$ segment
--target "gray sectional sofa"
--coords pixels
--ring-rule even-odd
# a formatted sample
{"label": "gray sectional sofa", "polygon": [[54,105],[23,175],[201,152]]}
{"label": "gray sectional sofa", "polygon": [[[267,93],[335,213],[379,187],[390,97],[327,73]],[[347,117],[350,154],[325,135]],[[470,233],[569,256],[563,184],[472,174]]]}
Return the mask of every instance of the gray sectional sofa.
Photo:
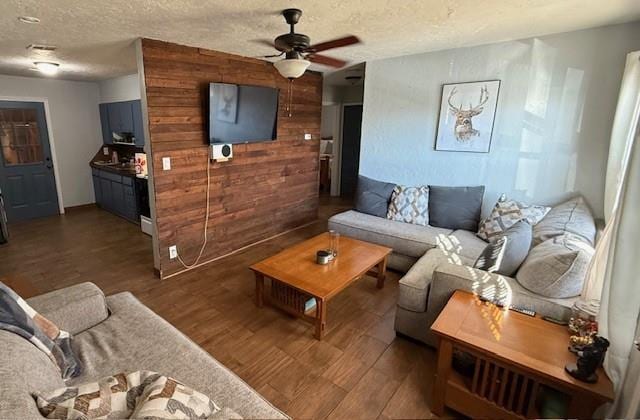
{"label": "gray sectional sofa", "polygon": [[0,329],[0,370],[2,377],[0,384],[0,418],[42,418],[31,393],[51,391],[61,387],[89,382],[124,371],[151,370],[173,377],[209,397],[222,408],[231,409],[244,418],[288,418],[233,373],[218,362],[188,338],[137,300],[131,293],[125,292],[105,297],[101,290],[92,283],[83,283],[26,300],[34,309],[74,336],[73,347],[84,367],[83,374],[64,383],[56,367],[46,355],[22,337]]}
{"label": "gray sectional sofa", "polygon": [[[485,241],[477,237],[475,231],[455,230],[409,224],[350,210],[331,217],[328,222],[328,227],[344,235],[393,248],[388,265],[393,269],[406,273],[400,281],[395,326],[397,332],[435,347],[437,343],[429,329],[456,289],[474,292],[489,299],[505,301],[517,306],[531,307],[539,314],[559,319],[568,319],[571,307],[578,297],[560,298],[546,297],[525,289],[515,278],[496,274],[474,268],[474,264],[487,245]],[[589,216],[580,221],[589,235],[596,229],[593,219]]]}

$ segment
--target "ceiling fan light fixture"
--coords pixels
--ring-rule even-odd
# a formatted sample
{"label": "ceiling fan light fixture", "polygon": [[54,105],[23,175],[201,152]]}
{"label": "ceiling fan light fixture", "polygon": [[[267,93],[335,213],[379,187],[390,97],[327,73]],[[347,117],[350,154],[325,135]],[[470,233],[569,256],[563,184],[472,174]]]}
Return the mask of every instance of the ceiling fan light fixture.
{"label": "ceiling fan light fixture", "polygon": [[34,64],[37,70],[43,74],[50,76],[56,75],[58,73],[59,67],[60,66],[58,63],[50,62],[34,62]]}
{"label": "ceiling fan light fixture", "polygon": [[282,76],[289,79],[293,79],[301,77],[309,66],[310,62],[306,60],[299,58],[287,58],[274,63],[274,66]]}

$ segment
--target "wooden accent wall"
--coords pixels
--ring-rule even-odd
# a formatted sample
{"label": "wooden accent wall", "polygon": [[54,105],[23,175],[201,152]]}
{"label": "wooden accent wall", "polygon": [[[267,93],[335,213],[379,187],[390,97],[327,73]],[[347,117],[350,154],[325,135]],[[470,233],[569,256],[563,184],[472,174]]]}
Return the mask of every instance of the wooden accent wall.
{"label": "wooden accent wall", "polygon": [[[318,208],[319,150],[322,92],[322,75],[312,72],[294,81],[292,117],[288,117],[285,111],[288,81],[280,76],[270,62],[147,39],[142,39],[142,50],[148,109],[161,277],[184,270],[177,260],[169,260],[168,247],[174,244],[187,264],[194,262],[202,243],[206,203],[208,140],[208,91],[210,82],[256,85],[280,88],[280,103],[277,140],[243,145],[233,145],[233,161],[211,164],[210,214],[207,248],[200,262],[205,262],[255,242],[315,220]],[[162,157],[171,157],[171,171],[162,171]],[[304,133],[311,133],[314,140],[304,141]]]}

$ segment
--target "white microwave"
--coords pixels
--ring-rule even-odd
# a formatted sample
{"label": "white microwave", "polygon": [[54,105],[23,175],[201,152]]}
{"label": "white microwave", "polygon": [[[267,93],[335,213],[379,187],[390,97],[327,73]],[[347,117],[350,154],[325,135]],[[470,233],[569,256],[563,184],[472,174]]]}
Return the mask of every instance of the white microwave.
{"label": "white microwave", "polygon": [[135,137],[130,133],[125,133],[127,132],[120,133],[112,132],[112,139],[114,144],[130,145],[134,145],[135,143]]}

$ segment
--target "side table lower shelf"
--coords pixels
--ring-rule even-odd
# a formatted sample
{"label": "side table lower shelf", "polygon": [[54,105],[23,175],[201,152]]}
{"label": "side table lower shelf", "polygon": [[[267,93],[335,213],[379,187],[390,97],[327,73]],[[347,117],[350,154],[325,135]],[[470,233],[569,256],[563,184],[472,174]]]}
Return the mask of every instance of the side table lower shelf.
{"label": "side table lower shelf", "polygon": [[[561,384],[546,380],[531,373],[497,361],[486,355],[475,352],[456,343],[441,338],[438,359],[438,367],[434,392],[434,413],[441,416],[445,406],[461,413],[477,418],[497,418],[508,419],[541,418],[546,414],[540,411],[541,400],[547,395],[553,395],[560,408],[552,417],[590,418],[595,410],[606,401],[595,400]],[[475,359],[467,376],[453,369],[453,355],[457,352],[464,353],[468,359]]]}

